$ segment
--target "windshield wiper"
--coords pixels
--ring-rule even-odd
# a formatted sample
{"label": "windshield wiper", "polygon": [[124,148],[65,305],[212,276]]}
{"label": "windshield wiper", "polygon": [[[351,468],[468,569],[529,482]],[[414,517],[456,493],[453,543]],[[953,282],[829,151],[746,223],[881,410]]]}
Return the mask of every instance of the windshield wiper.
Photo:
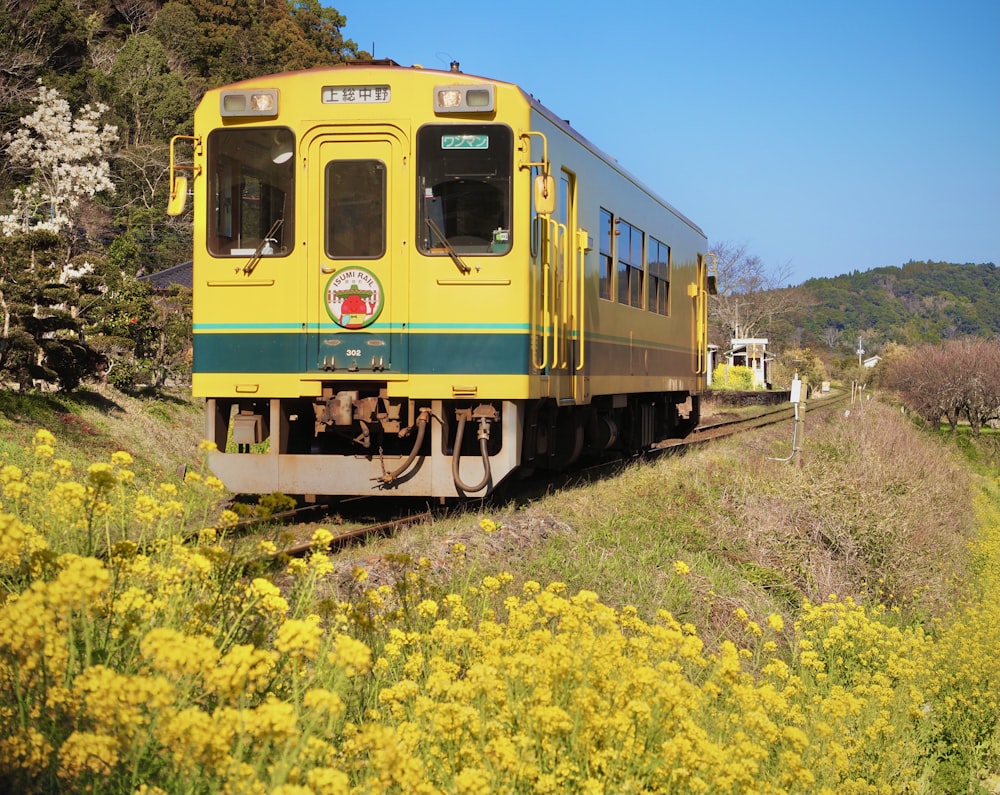
{"label": "windshield wiper", "polygon": [[283,218],[278,217],[272,225],[265,235],[258,244],[250,258],[243,268],[243,272],[248,275],[252,274],[263,255],[264,249],[272,243],[276,242],[274,236],[283,223]]}
{"label": "windshield wiper", "polygon": [[454,263],[461,273],[466,274],[471,272],[471,268],[464,262],[449,242],[434,220],[429,217],[425,217],[425,222],[438,238]]}

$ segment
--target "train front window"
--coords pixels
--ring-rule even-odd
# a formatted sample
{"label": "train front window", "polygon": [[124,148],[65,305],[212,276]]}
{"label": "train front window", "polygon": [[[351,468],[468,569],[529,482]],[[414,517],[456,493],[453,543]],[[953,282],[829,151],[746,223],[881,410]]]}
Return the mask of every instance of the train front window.
{"label": "train front window", "polygon": [[513,138],[510,128],[501,125],[465,124],[459,125],[426,125],[417,134],[417,175],[418,189],[417,238],[421,252],[431,255],[449,256],[449,250],[461,255],[505,254],[512,246],[511,221],[511,186],[513,155]]}
{"label": "train front window", "polygon": [[339,160],[328,162],[326,176],[326,254],[332,258],[379,258],[385,254],[386,208],[386,168],[383,162],[375,160]]}
{"label": "train front window", "polygon": [[292,249],[294,239],[293,218],[295,142],[293,133],[288,128],[217,129],[209,135],[207,148],[210,209],[207,226],[207,247],[216,256],[284,256]]}

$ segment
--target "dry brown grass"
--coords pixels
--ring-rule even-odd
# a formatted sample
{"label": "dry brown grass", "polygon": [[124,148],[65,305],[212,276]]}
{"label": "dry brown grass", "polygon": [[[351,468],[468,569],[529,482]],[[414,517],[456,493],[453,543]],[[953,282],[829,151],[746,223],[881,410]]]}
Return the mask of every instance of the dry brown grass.
{"label": "dry brown grass", "polygon": [[837,413],[807,416],[803,466],[770,461],[762,453],[778,439],[773,430],[765,433],[716,480],[720,497],[715,506],[712,535],[727,545],[743,552],[755,565],[786,576],[806,598],[816,601],[832,594],[876,597],[887,604],[907,606],[937,614],[947,604],[954,574],[963,570],[974,523],[970,475],[953,453],[934,438],[913,428],[894,409],[872,402],[846,416]]}

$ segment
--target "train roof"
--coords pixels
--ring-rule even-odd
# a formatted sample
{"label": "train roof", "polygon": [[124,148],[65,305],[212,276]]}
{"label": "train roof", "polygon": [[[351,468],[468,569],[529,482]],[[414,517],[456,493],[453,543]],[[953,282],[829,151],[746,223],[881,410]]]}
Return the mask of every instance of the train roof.
{"label": "train roof", "polygon": [[[375,69],[383,70],[388,69],[410,70],[445,76],[452,80],[478,80],[508,86],[520,92],[535,111],[559,128],[663,206],[703,237],[707,237],[702,229],[688,217],[618,162],[618,160],[596,145],[583,135],[566,120],[554,112],[520,85],[491,77],[460,72],[459,63],[453,61],[451,70],[427,69],[420,65],[404,66],[389,58],[368,60],[355,60],[332,66],[321,66],[286,74],[325,72],[347,68],[352,70]],[[259,81],[263,75],[240,82]]]}

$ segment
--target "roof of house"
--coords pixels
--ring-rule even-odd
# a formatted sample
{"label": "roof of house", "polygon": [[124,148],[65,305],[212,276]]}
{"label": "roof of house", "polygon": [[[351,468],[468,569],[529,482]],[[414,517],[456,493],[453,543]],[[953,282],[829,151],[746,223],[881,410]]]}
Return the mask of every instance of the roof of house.
{"label": "roof of house", "polygon": [[153,273],[140,276],[138,280],[149,282],[154,289],[167,289],[172,286],[180,286],[191,289],[193,281],[192,261],[189,260],[178,265]]}

